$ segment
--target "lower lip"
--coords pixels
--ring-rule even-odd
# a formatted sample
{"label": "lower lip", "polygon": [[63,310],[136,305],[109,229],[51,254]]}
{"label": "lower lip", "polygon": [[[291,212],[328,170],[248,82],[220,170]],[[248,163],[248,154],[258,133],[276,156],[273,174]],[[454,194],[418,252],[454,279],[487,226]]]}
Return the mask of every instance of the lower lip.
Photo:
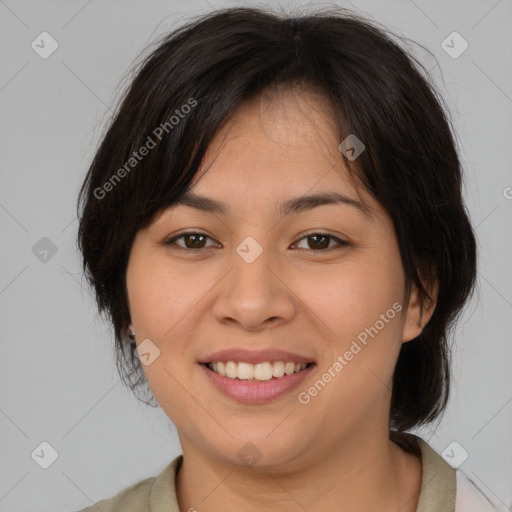
{"label": "lower lip", "polygon": [[200,366],[217,389],[241,403],[252,404],[258,404],[265,403],[283,395],[299,385],[313,369],[315,365],[312,364],[300,372],[278,378],[274,378],[266,381],[246,381],[224,377],[210,369],[206,365],[202,364]]}

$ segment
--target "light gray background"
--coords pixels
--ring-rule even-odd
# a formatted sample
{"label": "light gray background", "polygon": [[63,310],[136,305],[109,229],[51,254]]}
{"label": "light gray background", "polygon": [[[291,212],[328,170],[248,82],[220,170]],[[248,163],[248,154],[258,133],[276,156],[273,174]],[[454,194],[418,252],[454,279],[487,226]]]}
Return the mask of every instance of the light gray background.
{"label": "light gray background", "polygon": [[[159,35],[180,25],[187,18],[220,7],[252,3],[188,0],[185,7],[179,1],[0,1],[1,66],[0,71],[0,226],[2,235],[0,277],[1,346],[0,427],[0,512],[76,510],[116,493],[136,481],[158,474],[181,449],[164,413],[141,405],[120,383],[115,369],[110,331],[96,315],[95,307],[81,274],[75,243],[77,224],[74,208],[78,191],[117,92],[120,80],[139,53]],[[512,0],[444,1],[409,0],[380,2],[369,0],[338,4],[362,10],[391,29],[426,46],[435,54],[440,66],[424,51],[417,54],[433,71],[450,106],[459,136],[466,173],[466,199],[478,234],[480,253],[479,288],[456,332],[453,395],[443,421],[420,432],[439,453],[456,440],[470,455],[460,468],[495,499],[512,506],[512,399],[510,319],[512,315],[512,249],[511,236],[512,188]],[[30,46],[42,31],[48,31],[60,46],[48,59],[42,59]],[[453,31],[459,32],[470,46],[457,60],[450,57],[440,44]],[[58,452],[58,459],[47,469],[42,469],[30,455],[45,440]],[[45,263],[32,254],[32,246],[46,236],[57,246],[57,253]]]}

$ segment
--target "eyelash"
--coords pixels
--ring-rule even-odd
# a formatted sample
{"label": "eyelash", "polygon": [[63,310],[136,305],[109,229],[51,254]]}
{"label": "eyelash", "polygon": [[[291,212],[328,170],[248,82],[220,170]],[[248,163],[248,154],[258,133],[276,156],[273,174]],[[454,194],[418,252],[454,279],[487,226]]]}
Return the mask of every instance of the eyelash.
{"label": "eyelash", "polygon": [[[188,235],[196,235],[203,236],[211,240],[213,239],[204,233],[193,231],[195,232],[185,232],[171,238],[163,243],[164,246],[170,246],[174,245],[179,250],[183,250],[187,252],[198,253],[212,247],[196,248],[189,248],[180,246],[175,243],[178,240]],[[317,235],[325,236],[338,242],[339,242],[337,249],[340,249],[347,246],[350,246],[351,244],[339,238],[334,236],[327,233],[318,232],[314,232],[305,235],[297,241],[297,243],[312,236]],[[330,251],[334,247],[328,247],[325,249],[305,249],[309,252],[318,253],[324,253]]]}

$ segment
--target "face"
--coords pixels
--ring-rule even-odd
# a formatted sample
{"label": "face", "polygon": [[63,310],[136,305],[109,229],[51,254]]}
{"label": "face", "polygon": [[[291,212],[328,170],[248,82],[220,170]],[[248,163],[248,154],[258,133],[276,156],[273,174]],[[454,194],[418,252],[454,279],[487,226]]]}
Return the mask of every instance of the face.
{"label": "face", "polygon": [[[326,102],[312,93],[286,92],[278,96],[263,96],[245,103],[215,137],[189,191],[225,205],[213,212],[209,202],[173,205],[135,236],[126,274],[131,320],[146,377],[159,404],[177,428],[183,451],[236,464],[258,461],[258,467],[275,469],[308,464],[333,454],[333,448],[349,438],[367,439],[387,433],[392,373],[402,343],[419,335],[415,289],[404,305],[404,274],[394,229],[389,216],[362,187],[356,188],[343,165],[338,141]],[[291,203],[295,199],[316,194],[338,194],[346,199],[340,202],[306,201]]]}

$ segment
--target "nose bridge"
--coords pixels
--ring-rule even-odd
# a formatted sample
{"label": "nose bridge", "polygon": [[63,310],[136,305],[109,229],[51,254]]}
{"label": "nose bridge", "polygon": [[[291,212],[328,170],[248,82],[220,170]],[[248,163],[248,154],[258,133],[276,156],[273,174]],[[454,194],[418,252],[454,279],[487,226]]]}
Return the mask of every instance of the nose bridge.
{"label": "nose bridge", "polygon": [[[248,299],[255,301],[262,300],[267,301],[271,300],[272,291],[274,288],[271,283],[273,250],[260,244],[255,237],[249,235],[241,241],[235,249],[234,262],[233,291]],[[262,239],[263,235],[258,238]]]}
{"label": "nose bridge", "polygon": [[229,284],[216,302],[214,310],[219,321],[229,318],[238,322],[247,329],[253,330],[262,328],[269,319],[289,320],[294,314],[294,302],[287,288],[276,275],[278,270],[275,264],[273,248],[265,248],[252,236],[247,236],[235,248],[232,261],[233,270],[230,274]]}

